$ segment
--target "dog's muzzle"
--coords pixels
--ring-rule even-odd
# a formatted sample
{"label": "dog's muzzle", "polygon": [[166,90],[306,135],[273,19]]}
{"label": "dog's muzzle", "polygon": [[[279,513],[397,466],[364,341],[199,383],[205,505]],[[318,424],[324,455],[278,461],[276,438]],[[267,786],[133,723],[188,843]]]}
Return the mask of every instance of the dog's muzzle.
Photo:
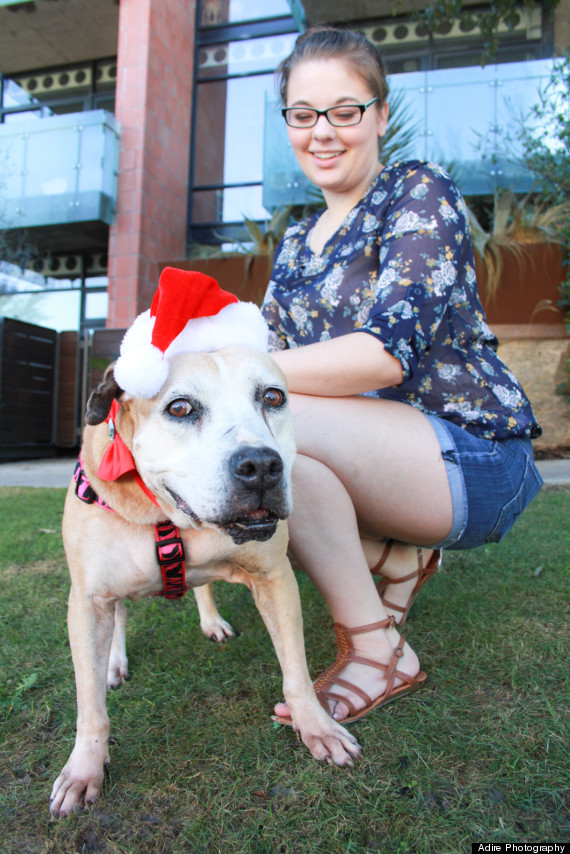
{"label": "dog's muzzle", "polygon": [[277,452],[267,447],[245,447],[235,452],[229,459],[228,466],[231,485],[230,490],[229,505],[224,519],[220,524],[237,545],[252,540],[264,541],[271,538],[275,532],[279,519],[286,518],[289,512],[285,495],[285,482],[283,461]]}

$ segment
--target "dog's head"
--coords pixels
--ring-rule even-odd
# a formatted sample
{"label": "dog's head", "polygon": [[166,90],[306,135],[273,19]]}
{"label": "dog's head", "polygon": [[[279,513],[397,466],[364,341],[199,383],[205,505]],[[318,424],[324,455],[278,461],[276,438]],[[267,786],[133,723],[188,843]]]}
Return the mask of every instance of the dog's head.
{"label": "dog's head", "polygon": [[287,390],[284,376],[271,358],[251,348],[238,346],[207,354],[193,353],[173,357],[167,381],[153,399],[142,399],[121,392],[110,370],[89,400],[86,419],[88,424],[99,423],[105,419],[114,398],[121,400],[121,410],[116,426],[131,448],[139,472],[173,522],[180,527],[216,526],[223,529],[236,543],[268,539],[274,534],[279,520],[287,517],[291,510],[291,470],[295,453],[292,418],[287,405]]}

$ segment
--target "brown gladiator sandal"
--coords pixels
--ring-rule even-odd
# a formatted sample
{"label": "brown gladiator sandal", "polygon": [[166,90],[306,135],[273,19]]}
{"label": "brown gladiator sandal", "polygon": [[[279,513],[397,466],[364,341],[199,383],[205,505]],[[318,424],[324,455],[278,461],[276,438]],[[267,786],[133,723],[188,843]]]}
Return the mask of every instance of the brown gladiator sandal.
{"label": "brown gladiator sandal", "polygon": [[[333,626],[337,640],[338,652],[335,661],[313,684],[317,698],[329,715],[327,700],[339,701],[345,703],[349,710],[349,716],[338,722],[343,725],[357,721],[376,708],[415,690],[421,686],[427,678],[424,672],[420,671],[414,677],[397,670],[398,661],[403,655],[404,639],[401,634],[388,664],[383,664],[357,654],[354,649],[351,636],[394,626],[393,616],[382,621],[353,628],[349,628],[337,623]],[[338,674],[351,662],[362,664],[384,671],[386,687],[383,693],[373,701],[365,691],[345,679],[340,678]],[[327,690],[334,685],[341,686],[361,697],[367,705],[358,711],[347,697]],[[275,715],[271,718],[276,722],[291,726],[293,720]],[[402,683],[394,688],[395,679],[400,679]]]}
{"label": "brown gladiator sandal", "polygon": [[[396,611],[403,615],[398,619],[397,614],[393,614],[395,623],[399,628],[404,624],[410,609],[420,589],[437,570],[441,564],[442,555],[441,550],[434,550],[433,554],[425,567],[423,565],[423,549],[417,548],[418,568],[403,577],[393,579],[382,575],[380,571],[387,559],[393,544],[395,540],[389,539],[386,543],[382,556],[376,565],[370,570],[372,575],[380,578],[377,588],[382,603],[388,612]],[[405,606],[395,604],[384,598],[383,594],[389,585],[409,581],[417,577],[417,581]]]}

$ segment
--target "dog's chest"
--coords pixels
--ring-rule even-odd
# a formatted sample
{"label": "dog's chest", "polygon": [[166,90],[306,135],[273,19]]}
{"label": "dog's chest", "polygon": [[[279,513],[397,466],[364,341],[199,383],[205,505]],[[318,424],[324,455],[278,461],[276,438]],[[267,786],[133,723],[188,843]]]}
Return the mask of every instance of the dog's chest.
{"label": "dog's chest", "polygon": [[[98,590],[94,592],[125,598],[136,599],[148,596],[162,594],[164,585],[162,573],[158,559],[155,531],[153,526],[110,525],[100,539],[96,557],[91,566],[90,575]],[[202,531],[190,530],[179,531],[184,547],[184,563],[186,586],[197,587],[209,582],[226,578],[231,573],[238,549],[227,535],[212,529]]]}

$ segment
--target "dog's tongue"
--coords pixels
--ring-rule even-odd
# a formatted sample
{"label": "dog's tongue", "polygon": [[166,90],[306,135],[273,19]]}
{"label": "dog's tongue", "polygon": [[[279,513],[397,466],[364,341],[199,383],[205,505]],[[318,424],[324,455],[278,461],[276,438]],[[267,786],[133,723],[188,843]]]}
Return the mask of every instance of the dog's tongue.
{"label": "dog's tongue", "polygon": [[253,521],[260,521],[265,520],[268,516],[270,512],[266,509],[259,509],[251,511],[247,514],[247,519]]}

